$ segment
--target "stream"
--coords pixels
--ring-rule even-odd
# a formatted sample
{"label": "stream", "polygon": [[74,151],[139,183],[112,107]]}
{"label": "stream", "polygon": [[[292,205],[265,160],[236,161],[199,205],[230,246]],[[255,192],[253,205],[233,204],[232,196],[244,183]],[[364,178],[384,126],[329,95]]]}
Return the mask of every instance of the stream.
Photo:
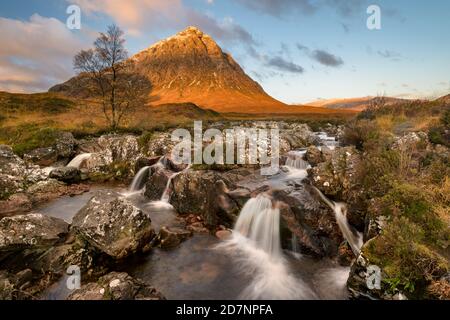
{"label": "stream", "polygon": [[[270,197],[261,193],[259,196],[248,201],[241,212],[231,236],[224,241],[210,234],[197,234],[180,244],[177,248],[169,250],[154,248],[149,254],[132,258],[117,271],[124,271],[156,288],[168,299],[192,300],[279,299],[347,299],[346,283],[350,270],[328,259],[315,259],[280,247],[280,223],[279,210],[273,207]],[[169,190],[165,190],[162,200],[150,202],[139,191],[143,184],[144,175],[149,168],[145,167],[137,175],[129,189],[112,186],[93,186],[88,193],[72,197],[62,197],[44,206],[37,208],[36,212],[63,219],[70,223],[75,215],[90,199],[97,190],[112,190],[121,193],[151,218],[156,232],[163,226],[175,226],[180,223],[174,210],[167,200]],[[268,184],[274,189],[302,182],[307,176],[308,163],[304,160],[305,150],[290,151],[286,164],[280,173],[268,179]],[[62,277],[59,281],[45,291],[41,298],[51,300],[63,300],[71,293],[65,286],[66,277]],[[336,139],[320,132],[319,137],[325,146],[333,148],[337,145]],[[344,237],[350,234],[350,230],[343,230]],[[340,221],[339,226],[346,225],[346,221]],[[356,243],[351,249],[358,250]],[[342,214],[338,219],[347,219]]]}

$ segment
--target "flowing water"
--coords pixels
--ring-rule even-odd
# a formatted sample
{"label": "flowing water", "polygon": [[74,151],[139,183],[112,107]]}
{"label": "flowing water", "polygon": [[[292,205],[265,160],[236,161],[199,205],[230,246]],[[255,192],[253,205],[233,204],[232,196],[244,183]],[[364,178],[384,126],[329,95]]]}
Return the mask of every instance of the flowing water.
{"label": "flowing water", "polygon": [[[261,194],[246,203],[242,209],[231,235],[227,240],[220,240],[211,235],[195,235],[182,243],[178,248],[167,250],[155,248],[152,253],[143,257],[136,257],[116,271],[126,271],[132,276],[139,278],[160,290],[169,299],[222,299],[226,300],[241,299],[347,299],[346,283],[350,268],[344,268],[327,259],[316,260],[302,255],[297,247],[297,241],[292,247],[293,252],[282,249],[280,235],[280,213],[269,195]],[[176,212],[169,203],[172,179],[182,172],[173,174],[169,179],[160,201],[148,202],[141,192],[150,169],[146,167],[138,172],[127,192],[123,193],[135,205],[149,215],[156,230],[163,226],[174,226],[180,224]],[[306,149],[289,153],[285,167],[278,175],[267,180],[271,188],[284,188],[301,182],[306,178],[309,165],[304,158]],[[90,192],[79,196],[61,198],[41,208],[39,212],[62,218],[69,222],[76,213],[91,197],[98,188],[93,188]],[[360,238],[347,222],[345,205],[331,201],[321,194],[322,199],[334,210],[338,224],[355,253],[360,250]],[[65,277],[44,293],[46,299],[65,299],[70,292],[65,287]],[[76,157],[70,164],[80,166],[91,155],[85,154]],[[323,144],[333,144],[330,136]],[[155,165],[165,165],[161,162]]]}
{"label": "flowing water", "polygon": [[77,156],[67,164],[67,167],[71,167],[80,168],[83,163],[92,157],[92,154],[90,153],[85,153]]}
{"label": "flowing water", "polygon": [[141,168],[135,176],[129,188],[129,193],[140,191],[144,186],[146,181],[144,181],[148,178],[150,167],[151,169],[150,165],[145,167]]}

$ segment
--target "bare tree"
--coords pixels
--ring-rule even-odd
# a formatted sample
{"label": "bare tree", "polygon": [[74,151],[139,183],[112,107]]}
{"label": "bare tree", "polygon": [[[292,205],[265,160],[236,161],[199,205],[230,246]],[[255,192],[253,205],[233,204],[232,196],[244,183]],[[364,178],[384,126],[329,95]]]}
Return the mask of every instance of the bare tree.
{"label": "bare tree", "polygon": [[124,45],[125,44],[124,33],[119,27],[113,25],[108,27],[107,33],[100,33],[99,37],[95,40],[93,49],[85,50],[80,51],[74,58],[74,68],[80,74],[79,83],[88,94],[101,104],[105,118],[113,130],[118,128],[126,115],[131,113],[140,105],[145,104],[146,99],[150,90],[150,84],[148,80],[138,72],[133,62],[127,59],[128,55]]}

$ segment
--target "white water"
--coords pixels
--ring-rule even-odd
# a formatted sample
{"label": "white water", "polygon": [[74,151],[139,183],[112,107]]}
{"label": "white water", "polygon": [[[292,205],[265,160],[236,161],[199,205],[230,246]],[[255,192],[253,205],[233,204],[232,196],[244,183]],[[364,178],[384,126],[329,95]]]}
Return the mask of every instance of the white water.
{"label": "white water", "polygon": [[164,191],[160,201],[163,203],[168,203],[170,199],[170,195],[171,189],[170,187],[172,182],[175,177],[186,171],[190,169],[191,166],[189,164],[189,166],[185,168],[185,169],[170,176],[168,180]]}
{"label": "white water", "polygon": [[143,181],[144,183],[144,180],[148,175],[150,167],[151,166],[147,166],[142,168],[141,168],[135,176],[129,188],[129,192],[136,192],[142,190],[142,189],[144,186]]}
{"label": "white water", "polygon": [[90,153],[85,153],[77,156],[68,163],[70,164],[67,164],[67,167],[74,167],[79,169],[83,162],[91,158],[92,154]]}
{"label": "white water", "polygon": [[243,207],[231,237],[218,247],[227,251],[236,260],[237,268],[253,279],[242,292],[240,298],[256,300],[263,299],[312,299],[316,297],[312,290],[301,280],[293,276],[282,253],[280,238],[280,214],[279,209],[273,207],[271,199],[265,195],[250,199]]}
{"label": "white water", "polygon": [[315,188],[315,189],[321,198],[335,213],[335,217],[338,225],[344,237],[349,244],[355,256],[358,256],[363,245],[363,237],[361,233],[356,231],[349,223],[347,219],[347,206],[345,203],[330,201],[319,189]]}

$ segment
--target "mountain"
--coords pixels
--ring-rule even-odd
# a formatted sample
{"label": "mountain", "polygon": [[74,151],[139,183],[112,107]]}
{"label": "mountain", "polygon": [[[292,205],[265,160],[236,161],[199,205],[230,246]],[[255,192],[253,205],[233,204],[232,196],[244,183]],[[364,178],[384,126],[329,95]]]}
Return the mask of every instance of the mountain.
{"label": "mountain", "polygon": [[[370,104],[378,98],[376,97],[364,97],[360,98],[335,99],[321,100],[308,103],[306,105],[314,107],[318,107],[332,109],[341,109],[357,111],[362,111],[366,109]],[[385,101],[386,105],[393,105],[395,104],[409,101],[410,100],[388,97],[383,97]]]}
{"label": "mountain", "polygon": [[445,96],[444,96],[437,99],[435,100],[438,102],[446,104],[450,104],[450,94]]}
{"label": "mountain", "polygon": [[[256,113],[289,113],[304,112],[301,107],[289,106],[269,96],[258,83],[250,78],[229,54],[224,52],[212,38],[195,27],[189,27],[183,31],[173,36],[161,41],[138,53],[130,58],[137,65],[139,72],[149,79],[152,85],[152,91],[148,101],[152,105],[159,105],[171,103],[193,103],[203,108],[221,112]],[[67,82],[56,86],[49,90],[53,92],[61,92],[72,96],[71,85],[73,78]]]}

